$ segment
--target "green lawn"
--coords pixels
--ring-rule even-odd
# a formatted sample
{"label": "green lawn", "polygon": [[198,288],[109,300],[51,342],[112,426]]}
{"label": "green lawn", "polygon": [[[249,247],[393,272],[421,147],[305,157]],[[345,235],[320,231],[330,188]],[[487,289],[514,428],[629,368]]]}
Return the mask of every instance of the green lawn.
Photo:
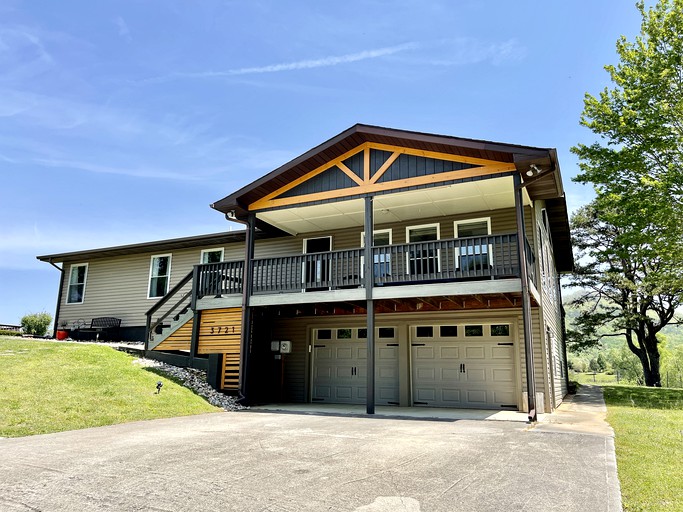
{"label": "green lawn", "polygon": [[[0,336],[0,437],[14,437],[62,431],[141,420],[221,411],[190,390],[133,363],[133,357],[106,346],[35,341]],[[163,381],[162,393],[156,394],[156,382]]]}
{"label": "green lawn", "polygon": [[607,420],[614,429],[618,471],[625,511],[683,511],[683,389],[650,388],[618,385],[603,385],[607,410]]}
{"label": "green lawn", "polygon": [[616,375],[612,375],[605,373],[598,373],[594,374],[591,372],[578,372],[570,371],[569,376],[570,380],[574,380],[580,384],[600,385],[605,384],[617,384],[617,379]]}

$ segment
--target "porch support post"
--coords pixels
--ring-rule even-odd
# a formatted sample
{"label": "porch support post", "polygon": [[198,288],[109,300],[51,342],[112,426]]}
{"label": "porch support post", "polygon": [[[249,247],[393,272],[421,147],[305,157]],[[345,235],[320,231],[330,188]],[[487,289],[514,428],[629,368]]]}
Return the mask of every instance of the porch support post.
{"label": "porch support post", "polygon": [[197,354],[198,348],[199,329],[201,320],[201,312],[197,310],[196,306],[198,298],[199,274],[199,268],[196,264],[193,268],[192,289],[191,302],[190,306],[194,313],[190,344],[189,365],[190,367],[194,367],[194,359]]}
{"label": "porch support post", "polygon": [[367,339],[367,371],[366,384],[367,382],[366,405],[366,410],[367,414],[375,414],[375,317],[373,296],[374,274],[374,269],[372,249],[374,243],[373,220],[373,196],[365,196],[365,214],[364,269],[364,284],[366,292]]}
{"label": "porch support post", "polygon": [[521,285],[524,341],[525,348],[526,374],[528,401],[528,418],[530,422],[537,422],[536,401],[536,391],[534,370],[532,325],[531,304],[527,265],[525,225],[523,205],[523,186],[520,174],[514,173],[514,186],[517,232],[519,264]]}
{"label": "porch support post", "polygon": [[247,388],[247,371],[249,366],[251,338],[252,311],[249,305],[249,301],[252,294],[253,282],[254,235],[255,225],[255,215],[249,212],[245,224],[246,229],[245,242],[245,255],[242,280],[242,310],[241,333],[240,365],[239,372],[239,392],[242,398],[247,399],[249,390]]}

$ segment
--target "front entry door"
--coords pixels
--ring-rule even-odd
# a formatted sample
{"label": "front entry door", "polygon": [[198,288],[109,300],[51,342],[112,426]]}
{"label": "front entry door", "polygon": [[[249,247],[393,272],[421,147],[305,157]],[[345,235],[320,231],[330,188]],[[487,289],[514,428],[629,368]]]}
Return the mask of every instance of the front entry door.
{"label": "front entry door", "polygon": [[311,255],[307,257],[302,269],[303,288],[308,291],[328,289],[330,285],[329,280],[329,265],[326,253],[332,250],[332,237],[322,237],[318,238],[312,238],[304,240],[303,254]]}

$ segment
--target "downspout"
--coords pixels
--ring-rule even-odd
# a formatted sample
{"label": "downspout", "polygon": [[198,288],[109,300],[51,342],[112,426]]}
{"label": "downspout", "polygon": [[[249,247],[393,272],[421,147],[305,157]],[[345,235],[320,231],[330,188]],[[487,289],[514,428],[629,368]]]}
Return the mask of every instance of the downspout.
{"label": "downspout", "polygon": [[62,264],[62,268],[53,263],[51,257],[47,262],[55,268],[60,271],[60,278],[58,296],[53,327],[53,337],[56,337],[56,333],[58,325],[60,311],[63,293],[64,271],[64,263]]}
{"label": "downspout", "polygon": [[245,258],[242,281],[242,313],[240,359],[240,366],[238,390],[239,400],[247,400],[247,368],[249,364],[249,352],[251,340],[251,310],[249,303],[252,292],[253,282],[254,235],[255,225],[255,217],[253,213],[249,213],[246,221],[238,219],[234,211],[225,214],[227,220],[238,222],[245,225],[246,230],[245,237]]}
{"label": "downspout", "polygon": [[528,412],[528,420],[533,423],[537,421],[535,376],[534,372],[531,303],[527,268],[526,247],[526,233],[524,217],[523,192],[525,184],[521,182],[521,175],[517,173],[514,176],[514,185],[515,203],[518,237],[518,247],[522,300],[523,325],[525,350]]}
{"label": "downspout", "polygon": [[565,389],[569,390],[569,384],[568,363],[566,341],[566,313],[564,308],[563,303],[560,280],[560,276],[558,274],[557,278],[557,286],[560,310],[561,318],[561,325],[562,342],[564,361],[564,365],[565,381],[567,388]]}

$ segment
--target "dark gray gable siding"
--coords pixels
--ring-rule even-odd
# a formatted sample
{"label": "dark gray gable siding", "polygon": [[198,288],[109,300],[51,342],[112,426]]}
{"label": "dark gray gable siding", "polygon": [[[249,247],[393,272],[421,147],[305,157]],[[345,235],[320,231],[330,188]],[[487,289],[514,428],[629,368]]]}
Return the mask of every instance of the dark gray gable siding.
{"label": "dark gray gable siding", "polygon": [[363,174],[364,156],[363,151],[360,151],[343,162],[346,166],[356,174],[359,178],[363,179]]}
{"label": "dark gray gable siding", "polygon": [[447,161],[405,154],[401,154],[396,160],[379,179],[378,183],[386,182],[421,176],[437,174],[477,167],[476,165]]}
{"label": "dark gray gable siding", "polygon": [[370,172],[371,176],[375,174],[379,169],[388,159],[392,153],[388,151],[379,150],[371,149],[370,154]]}
{"label": "dark gray gable siding", "polygon": [[335,166],[331,168],[291,189],[278,196],[282,198],[300,196],[309,194],[337,190],[357,186],[355,182],[336,166]]}

